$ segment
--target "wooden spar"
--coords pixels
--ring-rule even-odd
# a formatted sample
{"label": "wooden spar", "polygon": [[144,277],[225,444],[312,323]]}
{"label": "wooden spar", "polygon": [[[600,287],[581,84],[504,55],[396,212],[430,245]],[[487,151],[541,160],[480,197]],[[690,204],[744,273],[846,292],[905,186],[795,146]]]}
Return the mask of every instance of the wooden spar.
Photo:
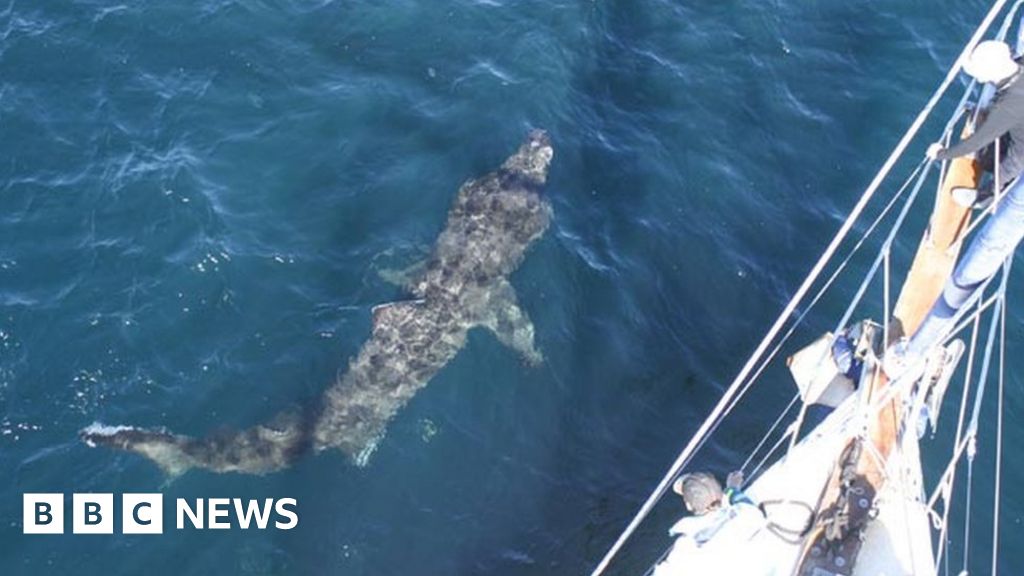
{"label": "wooden spar", "polygon": [[[893,312],[895,333],[885,336],[885,345],[890,344],[890,338],[913,335],[935,303],[954,268],[971,216],[971,209],[960,206],[952,199],[951,190],[956,187],[978,187],[981,175],[980,165],[973,155],[950,160],[929,224],[923,236]],[[869,422],[867,440],[873,446],[856,452],[856,473],[872,488],[875,495],[879,494],[885,481],[885,464],[898,440],[900,408],[903,399],[895,395]],[[812,551],[816,546],[821,549],[826,532],[825,525],[819,522],[806,540],[796,571],[798,575],[813,574],[825,555]],[[837,506],[840,499],[843,462],[839,460],[819,501],[818,514]],[[879,366],[875,366],[867,391],[867,406],[883,395],[890,383]],[[849,574],[859,549],[859,534],[847,534],[846,541],[839,543],[839,553],[850,556],[845,574]],[[963,139],[971,134],[971,127],[968,121],[962,132]],[[855,438],[848,443],[848,447],[856,442]],[[852,537],[856,542],[847,541]]]}
{"label": "wooden spar", "polygon": [[[921,241],[909,273],[897,301],[893,315],[899,321],[906,336],[913,335],[940,294],[945,283],[953,271],[961,245],[962,235],[967,230],[972,210],[960,206],[953,201],[950,191],[956,187],[977,187],[981,174],[978,162],[971,155],[952,160],[942,186],[930,224]],[[965,129],[964,139],[970,133]]]}
{"label": "wooden spar", "polygon": [[[946,282],[953,272],[971,216],[971,208],[958,205],[952,198],[952,190],[957,187],[977,188],[980,182],[981,170],[978,162],[973,155],[952,159],[942,184],[929,225],[923,235],[893,312],[900,333],[886,336],[886,346],[890,343],[890,337],[913,336],[941,293]],[[896,395],[869,426],[869,436],[884,461],[896,442],[899,428],[899,408],[903,400]],[[866,454],[861,457],[858,467],[878,490],[884,480],[884,475],[873,457]],[[870,402],[876,399],[887,389],[888,379],[881,370],[877,370],[868,397]],[[971,134],[968,122],[960,137],[965,138]]]}

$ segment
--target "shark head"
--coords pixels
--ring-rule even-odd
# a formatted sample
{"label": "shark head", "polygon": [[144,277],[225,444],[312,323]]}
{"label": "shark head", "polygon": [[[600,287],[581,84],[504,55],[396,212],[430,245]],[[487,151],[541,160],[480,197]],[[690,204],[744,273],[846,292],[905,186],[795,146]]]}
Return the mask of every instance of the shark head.
{"label": "shark head", "polygon": [[553,154],[553,150],[549,136],[544,130],[536,129],[530,132],[527,138],[514,155],[508,158],[502,166],[503,171],[538,188],[545,183]]}

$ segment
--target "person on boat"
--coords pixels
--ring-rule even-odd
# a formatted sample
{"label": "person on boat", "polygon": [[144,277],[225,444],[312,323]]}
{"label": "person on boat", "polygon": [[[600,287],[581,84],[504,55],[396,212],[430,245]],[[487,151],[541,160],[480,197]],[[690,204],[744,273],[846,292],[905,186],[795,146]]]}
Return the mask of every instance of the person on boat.
{"label": "person on boat", "polygon": [[[890,378],[898,378],[911,367],[918,366],[947,336],[958,320],[983,294],[986,283],[992,279],[1024,238],[1024,179],[1018,177],[1024,167],[1024,82],[1020,82],[1021,68],[1009,56],[1009,49],[1004,43],[981,43],[972,55],[969,65],[974,66],[975,57],[985,46],[989,46],[979,58],[978,69],[973,69],[978,79],[998,82],[999,90],[988,115],[975,134],[949,150],[955,152],[960,145],[969,144],[967,153],[1004,134],[1010,142],[1000,167],[1000,183],[1006,191],[998,207],[971,240],[936,301],[910,338],[902,338],[887,348],[883,360],[883,369]],[[992,70],[983,69],[982,61]],[[996,128],[988,127],[995,122]]]}
{"label": "person on boat", "polygon": [[698,517],[703,516],[720,507],[724,494],[723,490],[719,482],[712,474],[704,472],[683,474],[673,483],[673,492],[681,496],[688,511]]}
{"label": "person on boat", "polygon": [[736,507],[747,504],[757,510],[756,505],[741,489],[743,474],[737,471],[729,474],[725,490],[712,474],[704,472],[688,473],[679,477],[673,484],[673,491],[683,498],[686,508],[693,515],[682,519],[670,530],[670,534],[676,536],[684,535],[692,537],[697,547],[712,537],[725,522],[736,515]]}
{"label": "person on boat", "polygon": [[723,559],[715,552],[707,552],[708,546],[717,548],[747,541],[765,526],[764,514],[741,490],[742,474],[738,472],[730,473],[725,490],[713,475],[703,472],[683,474],[673,483],[673,491],[681,496],[691,514],[683,518],[670,528],[669,535],[677,538],[671,550],[653,572],[654,576],[679,573],[679,568],[684,567],[689,574],[714,574],[721,573]]}
{"label": "person on boat", "polygon": [[[996,85],[996,94],[988,108],[987,114],[969,137],[948,148],[944,148],[941,143],[933,143],[926,152],[930,159],[947,160],[979,152],[979,161],[984,170],[995,175],[995,146],[998,141],[1000,160],[998,179],[1001,188],[1005,188],[1024,171],[1024,82],[1020,82],[1022,67],[1014,60],[1009,46],[1005,42],[991,40],[980,43],[964,65],[964,71],[981,83],[990,83]],[[993,196],[994,182],[990,182],[978,189],[959,187],[952,189],[953,199],[965,207],[982,203]]]}

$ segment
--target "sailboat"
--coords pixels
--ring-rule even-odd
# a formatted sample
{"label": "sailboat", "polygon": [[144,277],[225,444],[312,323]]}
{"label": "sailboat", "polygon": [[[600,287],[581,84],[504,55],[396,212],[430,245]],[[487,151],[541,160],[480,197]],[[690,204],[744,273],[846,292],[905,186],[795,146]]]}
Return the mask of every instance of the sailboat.
{"label": "sailboat", "polygon": [[[778,386],[780,382],[762,377],[767,367],[784,361],[794,383],[793,400],[766,429],[718,500],[670,526],[664,555],[653,560],[647,574],[666,576],[715,574],[827,576],[964,574],[968,569],[966,552],[960,565],[953,565],[948,546],[954,531],[970,544],[970,499],[975,459],[981,439],[994,446],[995,475],[991,557],[993,575],[998,565],[1007,281],[1014,250],[1024,234],[1024,177],[1007,185],[996,181],[994,202],[985,210],[959,204],[951,193],[958,187],[978,189],[984,174],[974,155],[941,162],[926,157],[916,163],[905,154],[937,107],[947,99],[973,49],[985,38],[1006,41],[1024,2],[996,1],[954,63],[743,368],[629,524],[594,569],[591,576],[605,574],[631,536],[673,486],[683,494],[695,457],[754,386]],[[940,136],[944,143],[970,135],[993,96],[994,88],[968,82]],[[809,341],[795,343],[792,338],[815,305],[845,283],[845,293],[857,287],[833,330]],[[898,262],[891,247],[900,235],[921,235],[917,250],[910,263]],[[930,453],[949,453],[930,486],[922,473],[922,441]],[[979,419],[984,401],[996,401],[995,438],[980,438]],[[926,229],[913,231],[907,217],[935,189]],[[848,263],[878,245],[866,275],[850,278]],[[934,432],[939,427],[956,427],[951,446],[939,446]],[[829,412],[815,423],[808,415],[814,405]],[[954,526],[949,512],[958,507],[964,526]],[[1023,21],[1017,25],[1016,53],[1021,54]],[[866,309],[882,312],[880,319],[858,316]],[[855,225],[873,213],[871,225]],[[892,286],[892,278],[905,278],[901,287]],[[863,230],[859,238],[850,238],[853,230]],[[994,148],[998,175],[999,147]]]}

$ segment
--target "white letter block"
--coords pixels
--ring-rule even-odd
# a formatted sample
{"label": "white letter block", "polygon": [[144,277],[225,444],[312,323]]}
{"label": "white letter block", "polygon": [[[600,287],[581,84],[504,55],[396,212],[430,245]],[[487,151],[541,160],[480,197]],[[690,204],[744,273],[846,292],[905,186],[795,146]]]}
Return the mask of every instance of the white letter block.
{"label": "white letter block", "polygon": [[163,495],[158,493],[144,493],[140,494],[126,493],[122,495],[122,534],[163,534]]}
{"label": "white letter block", "polygon": [[113,494],[81,494],[75,493],[73,497],[73,534],[113,534],[114,523],[113,519],[114,515]]}

